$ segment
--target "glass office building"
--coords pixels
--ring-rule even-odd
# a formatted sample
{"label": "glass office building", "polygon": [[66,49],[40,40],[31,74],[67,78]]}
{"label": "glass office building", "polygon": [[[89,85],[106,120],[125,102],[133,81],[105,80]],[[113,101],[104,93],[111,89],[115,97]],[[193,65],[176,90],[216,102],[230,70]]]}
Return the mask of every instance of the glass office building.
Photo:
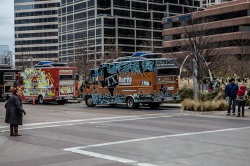
{"label": "glass office building", "polygon": [[12,51],[9,51],[9,46],[7,45],[0,45],[0,66],[1,64],[5,64],[9,65],[14,66],[14,60],[13,62],[14,55]]}
{"label": "glass office building", "polygon": [[131,55],[135,52],[144,50],[156,52],[162,52],[162,18],[188,12],[191,10],[197,11],[201,5],[200,0],[189,0],[187,5],[187,0],[139,0],[135,1],[129,0],[62,0],[61,7],[59,11],[59,62],[74,62],[78,53],[79,48],[83,48],[87,54],[89,59],[95,59],[104,60],[112,58],[110,55],[113,50],[119,50],[119,56],[124,56]]}
{"label": "glass office building", "polygon": [[201,2],[202,7],[206,8],[206,7],[217,4],[229,1],[233,1],[231,0],[202,0],[202,4]]}
{"label": "glass office building", "polygon": [[[204,32],[209,31],[210,33],[203,34],[209,39],[205,42],[218,43],[214,48],[219,47],[218,52],[216,52],[215,57],[217,54],[226,56],[233,55],[240,56],[245,55],[249,55],[250,31],[250,26],[248,22],[250,17],[250,3],[246,0],[241,0],[239,1],[235,1],[227,2],[215,5],[209,7],[203,11],[194,12],[191,14],[187,14],[192,17],[187,17],[187,15],[180,15],[173,17],[167,17],[163,19],[164,28],[163,33],[164,40],[163,43],[163,52],[166,57],[179,57],[185,55],[185,51],[182,50],[182,45],[184,44],[179,41],[189,40],[188,39],[186,34],[180,32],[185,32],[186,26],[185,22],[186,22],[190,19],[205,20],[200,22],[198,21],[195,26],[199,25]],[[184,18],[183,20],[179,19]],[[178,18],[178,20],[174,18]],[[204,35],[203,38],[204,41]]]}
{"label": "glass office building", "polygon": [[14,6],[15,10],[15,48],[16,62],[16,66],[22,66],[24,62],[31,61],[35,62],[43,60],[47,60],[58,61],[58,9],[60,5],[60,0],[15,0]]}

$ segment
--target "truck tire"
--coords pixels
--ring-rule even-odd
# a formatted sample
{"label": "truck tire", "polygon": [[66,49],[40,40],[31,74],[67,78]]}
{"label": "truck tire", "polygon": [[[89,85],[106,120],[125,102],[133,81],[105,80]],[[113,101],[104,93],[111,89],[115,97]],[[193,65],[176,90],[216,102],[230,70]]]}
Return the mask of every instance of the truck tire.
{"label": "truck tire", "polygon": [[42,95],[39,95],[38,98],[38,103],[40,104],[44,104],[44,100]]}
{"label": "truck tire", "polygon": [[93,104],[93,101],[91,96],[87,96],[85,99],[85,102],[88,107],[95,107],[95,104]]}
{"label": "truck tire", "polygon": [[139,108],[139,103],[135,103],[133,98],[132,97],[128,97],[126,101],[127,106],[130,110],[131,109]]}
{"label": "truck tire", "polygon": [[154,103],[148,103],[148,106],[151,108],[158,108],[160,105],[160,103],[156,103],[152,102]]}

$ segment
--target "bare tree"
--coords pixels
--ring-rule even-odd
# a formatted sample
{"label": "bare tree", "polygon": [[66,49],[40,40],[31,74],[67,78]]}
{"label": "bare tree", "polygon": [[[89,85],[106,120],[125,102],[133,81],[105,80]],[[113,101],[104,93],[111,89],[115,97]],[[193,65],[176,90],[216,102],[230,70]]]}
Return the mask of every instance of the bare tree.
{"label": "bare tree", "polygon": [[241,30],[238,35],[238,39],[237,39],[233,41],[233,45],[235,46],[237,46],[232,49],[233,57],[231,58],[235,61],[231,61],[235,64],[232,64],[232,67],[237,75],[241,78],[243,79],[250,76],[250,70],[248,66],[250,65],[249,53],[250,49],[249,47],[250,45],[249,37],[250,39],[250,33],[245,31]]}
{"label": "bare tree", "polygon": [[186,59],[186,63],[184,66],[188,71],[193,71],[192,67],[192,63],[194,60],[197,70],[196,77],[198,85],[198,97],[200,100],[200,95],[202,82],[204,78],[208,76],[209,70],[218,69],[220,65],[221,58],[220,49],[220,43],[216,39],[211,36],[214,32],[210,30],[206,23],[211,21],[207,20],[209,19],[199,18],[187,20],[183,26],[179,30],[179,34],[172,37],[177,39],[175,45],[179,46],[179,50],[181,53],[177,57],[182,60]]}
{"label": "bare tree", "polygon": [[145,39],[147,40],[143,40],[140,45],[141,45],[140,50],[141,51],[146,51],[155,52],[155,49],[153,41],[151,37],[151,32],[147,32],[145,36]]}
{"label": "bare tree", "polygon": [[70,64],[72,66],[74,66],[78,68],[78,74],[83,77],[83,80],[87,80],[88,76],[88,75],[90,71],[93,67],[94,65],[93,61],[90,61],[89,58],[89,47],[87,41],[87,39],[83,34],[82,39],[82,40],[78,42],[76,47],[75,50],[75,56],[74,58]]}
{"label": "bare tree", "polygon": [[120,47],[116,44],[115,43],[114,41],[110,40],[108,40],[105,47],[103,59],[103,62],[106,62],[107,60],[116,59],[116,58],[121,57],[123,56],[122,51],[122,47]]}
{"label": "bare tree", "polygon": [[16,58],[15,57],[16,61],[18,58],[19,66],[17,66],[19,70],[20,69],[22,71],[24,71],[26,68],[31,67],[32,67],[30,61],[31,63],[31,58],[32,58],[30,54],[29,49],[26,47],[22,46],[17,48],[18,51],[16,51],[20,54],[16,55],[15,54]]}

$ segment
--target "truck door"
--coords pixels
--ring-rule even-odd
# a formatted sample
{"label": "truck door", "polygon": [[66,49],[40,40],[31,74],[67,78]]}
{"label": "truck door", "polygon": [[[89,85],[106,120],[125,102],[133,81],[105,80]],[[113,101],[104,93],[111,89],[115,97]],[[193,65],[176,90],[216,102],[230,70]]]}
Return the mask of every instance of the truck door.
{"label": "truck door", "polygon": [[78,76],[77,74],[75,79],[74,80],[73,71],[74,70],[61,70],[59,73],[59,96],[73,96],[74,94],[75,84],[75,80],[78,80]]}
{"label": "truck door", "polygon": [[179,68],[158,68],[157,71],[157,87],[160,87],[159,91],[160,89],[161,94],[166,95],[168,97],[174,96],[175,93],[179,90],[178,83]]}

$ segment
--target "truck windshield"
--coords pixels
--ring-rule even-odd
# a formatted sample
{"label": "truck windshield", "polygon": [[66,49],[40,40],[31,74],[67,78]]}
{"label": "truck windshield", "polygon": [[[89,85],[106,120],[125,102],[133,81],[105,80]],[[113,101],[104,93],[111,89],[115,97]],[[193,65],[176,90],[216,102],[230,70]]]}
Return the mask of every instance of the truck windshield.
{"label": "truck windshield", "polygon": [[158,69],[158,73],[157,71],[158,76],[162,76],[173,75],[179,75],[179,68],[164,68],[162,69]]}

